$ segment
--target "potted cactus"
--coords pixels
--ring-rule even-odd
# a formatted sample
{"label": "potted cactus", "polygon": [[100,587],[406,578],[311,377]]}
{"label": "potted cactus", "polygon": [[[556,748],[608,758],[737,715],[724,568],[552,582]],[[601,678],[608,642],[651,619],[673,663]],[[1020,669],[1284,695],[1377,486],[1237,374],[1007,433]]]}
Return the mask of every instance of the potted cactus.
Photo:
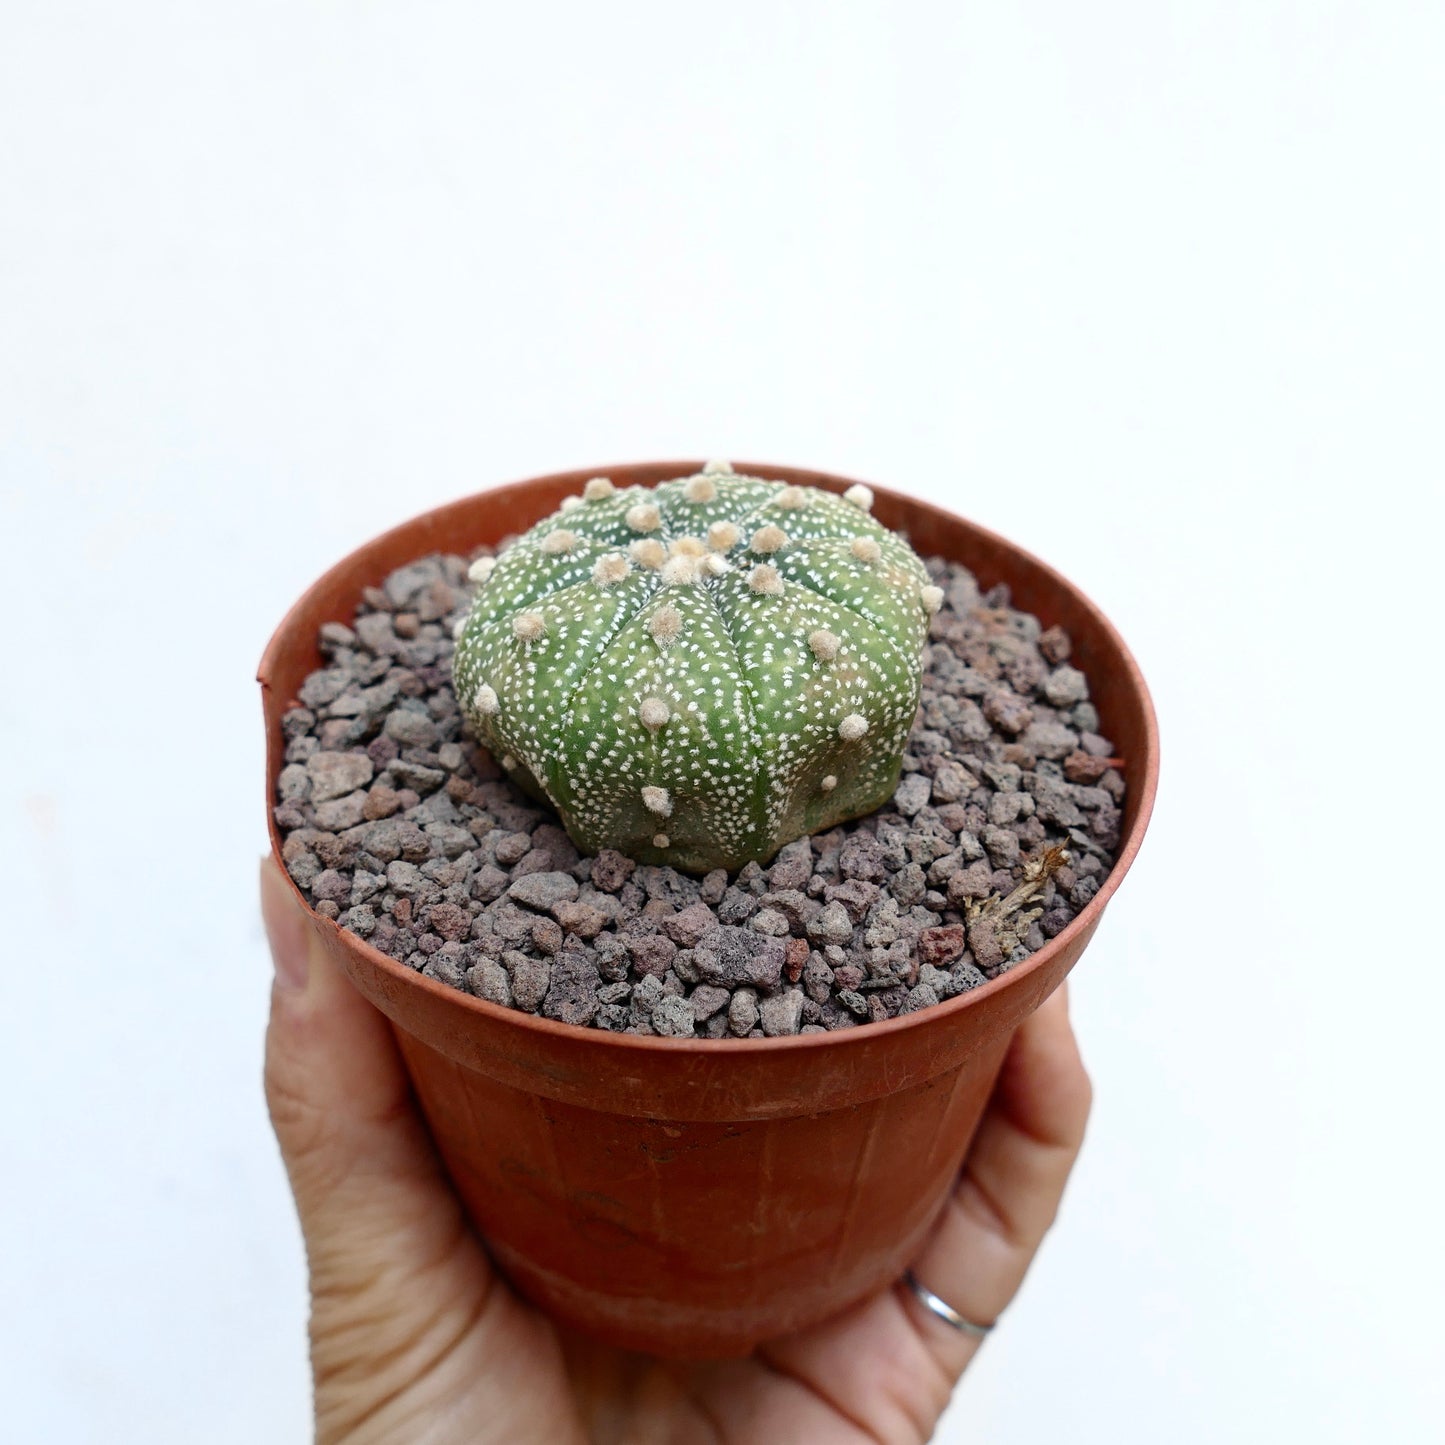
{"label": "potted cactus", "polygon": [[459,637],[454,669],[457,691],[473,729],[518,785],[551,805],[585,853],[612,848],[636,860],[701,873],[769,861],[785,843],[872,811],[890,798],[898,781],[904,742],[919,704],[920,657],[930,616],[944,597],[906,541],[871,518],[872,491],[857,484],[842,494],[733,474],[727,463],[711,463],[701,473],[649,487],[619,487],[599,476],[496,560],[483,557],[471,570],[481,589]]}
{"label": "potted cactus", "polygon": [[[318,659],[316,639],[394,568],[436,551],[473,554],[474,600],[457,620],[450,674],[466,727],[519,790],[555,812],[574,846],[572,868],[531,875],[522,859],[509,892],[552,915],[534,924],[555,934],[547,1009],[514,1009],[500,941],[461,882],[435,907],[489,953],[468,975],[332,921],[351,917],[313,891],[317,925],[340,966],[392,1022],[439,1149],[495,1257],[519,1289],[560,1317],[618,1344],[665,1354],[721,1356],[825,1317],[895,1278],[942,1206],[1013,1030],[1072,967],[1139,844],[1152,801],[1158,746],[1146,691],[1123,645],[1094,607],[1037,560],[958,518],[883,490],[790,468],[651,464],[543,478],[462,500],[374,540],[321,579],[283,621],[260,668],[268,731],[268,806],[295,761],[284,720]],[[789,891],[792,920],[766,908],[735,928],[726,909],[752,906],[737,882],[907,793],[916,814],[926,778],[899,775],[919,704],[924,646],[945,596],[918,553],[964,562],[986,587],[1004,581],[1041,622],[1066,627],[1129,780],[1115,864],[1045,940],[1030,904],[1063,854],[1041,844],[1008,897],[968,891],[989,859],[951,877],[952,856],[930,870],[969,923],[933,930],[952,951],[995,949],[994,966],[942,1004],[855,1020],[831,1002],[821,1024],[760,1029],[747,1010],[760,971],[776,1018],[802,991],[778,984],[778,964],[818,957],[832,925],[881,891],[863,880]],[[595,859],[698,877],[718,910],[648,905],[677,926],[665,956],[700,999],[713,984],[741,985],[707,1037],[696,1036],[690,1000],[658,998],[657,1028],[608,1033],[591,992],[585,1011],[567,1007],[567,971],[598,981],[584,923]],[[364,806],[359,792],[330,805],[336,817]],[[707,917],[697,937],[684,936],[689,912]],[[427,733],[415,713],[397,736]],[[438,882],[459,871],[438,859]]]}

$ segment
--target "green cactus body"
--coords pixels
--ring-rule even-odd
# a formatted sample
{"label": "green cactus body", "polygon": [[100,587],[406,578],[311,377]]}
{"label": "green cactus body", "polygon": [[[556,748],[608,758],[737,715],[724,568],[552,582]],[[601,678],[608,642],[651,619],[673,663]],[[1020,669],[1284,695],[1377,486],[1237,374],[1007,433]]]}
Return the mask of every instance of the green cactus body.
{"label": "green cactus body", "polygon": [[783,843],[879,808],[897,785],[902,749],[919,701],[922,642],[942,596],[907,543],[871,518],[867,488],[835,494],[732,473],[724,462],[649,489],[617,489],[600,477],[491,563],[474,567],[479,592],[459,633],[454,668],[458,696],[475,734],[522,786],[551,803],[581,850],[615,848],[638,860],[699,872],[769,859]]}

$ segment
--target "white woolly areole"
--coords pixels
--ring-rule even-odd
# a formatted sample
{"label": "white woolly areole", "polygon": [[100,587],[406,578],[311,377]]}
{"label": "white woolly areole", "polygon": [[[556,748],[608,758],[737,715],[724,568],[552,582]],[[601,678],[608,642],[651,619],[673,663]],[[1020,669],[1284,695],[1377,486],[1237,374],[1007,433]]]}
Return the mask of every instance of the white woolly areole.
{"label": "white woolly areole", "polygon": [[731,570],[730,564],[720,555],[716,553],[711,553],[703,560],[701,565],[708,574],[714,577],[723,575]]}
{"label": "white woolly areole", "polygon": [[823,792],[830,792],[835,789],[838,783],[838,778],[834,775],[829,774],[821,780],[820,787]]}
{"label": "white woolly areole", "polygon": [[602,500],[613,495],[617,489],[609,478],[599,476],[591,479],[585,484],[582,495],[585,501],[593,501]]}
{"label": "white woolly areole", "polygon": [[506,754],[501,758],[500,763],[501,767],[507,771],[513,770],[517,765],[517,760],[512,754]]}
{"label": "white woolly areole", "polygon": [[472,701],[473,710],[485,716],[495,715],[499,709],[498,693],[489,685],[484,683],[477,688]]}
{"label": "white woolly areole", "polygon": [[866,512],[871,511],[874,500],[874,494],[870,488],[861,484],[855,484],[847,489],[842,495],[844,500]]}
{"label": "white woolly areole", "polygon": [[833,661],[837,657],[841,644],[840,637],[826,629],[820,629],[811,633],[808,639],[809,646],[818,660],[825,662]]}
{"label": "white woolly areole", "polygon": [[600,588],[605,588],[621,582],[629,575],[631,569],[628,560],[619,553],[611,553],[599,558],[592,571],[592,580]]}
{"label": "white woolly areole", "polygon": [[704,466],[703,472],[709,474],[730,474],[733,470],[731,462],[723,459],[716,459],[708,461]]}
{"label": "white woolly areole", "polygon": [[470,566],[468,572],[468,579],[475,583],[482,583],[488,580],[497,564],[496,558],[491,556],[483,556],[475,560]]}
{"label": "white woolly areole", "polygon": [[661,542],[655,539],[641,539],[630,544],[628,550],[630,556],[638,565],[650,570],[660,570],[666,560],[666,552]]}
{"label": "white woolly areole", "polygon": [[795,510],[803,508],[807,503],[807,495],[802,488],[795,486],[787,486],[773,498],[773,504],[780,509],[789,510]]}
{"label": "white woolly areole", "polygon": [[454,641],[459,641],[464,633],[467,621],[467,617],[463,616],[454,623],[452,629],[451,634]]}
{"label": "white woolly areole", "polygon": [[565,513],[575,509],[583,504],[583,499],[576,496],[569,496],[564,498],[560,505],[560,510]]}
{"label": "white woolly areole", "polygon": [[670,839],[668,835],[664,833],[656,833],[652,840],[653,846],[662,849],[666,849],[670,847]]}
{"label": "white woolly areole", "polygon": [[[702,504],[714,501],[717,495],[716,484],[708,476],[697,476],[688,481],[684,488],[684,496],[689,502]],[[724,466],[721,470],[725,471],[730,469]]]}
{"label": "white woolly areole", "polygon": [[775,525],[769,524],[757,529],[750,542],[751,551],[763,554],[772,554],[782,549],[789,542],[786,533]]}
{"label": "white woolly areole", "polygon": [[739,528],[731,521],[719,521],[709,525],[707,537],[708,543],[715,551],[726,552],[736,545],[740,536]]}
{"label": "white woolly areole", "polygon": [[686,555],[677,555],[668,560],[661,571],[661,579],[664,584],[671,586],[696,584],[699,579],[699,562],[697,558]]}
{"label": "white woolly areole", "polygon": [[665,725],[671,717],[671,710],[662,699],[655,697],[648,697],[639,705],[639,719],[650,730],[655,731]]}
{"label": "white woolly areole", "polygon": [[545,536],[540,544],[540,550],[545,554],[561,554],[570,552],[577,544],[577,536],[574,532],[564,529],[558,529]]}
{"label": "white woolly areole", "polygon": [[668,548],[670,556],[680,556],[702,557],[707,551],[706,545],[699,538],[691,536],[682,536],[672,541]]}
{"label": "white woolly areole", "polygon": [[839,736],[845,741],[851,742],[861,739],[869,730],[869,723],[862,715],[856,713],[847,715],[840,723],[838,729]]}
{"label": "white woolly areole", "polygon": [[649,632],[658,645],[665,648],[677,640],[683,631],[682,615],[672,606],[664,606],[653,613],[648,623]]}
{"label": "white woolly areole", "polygon": [[672,802],[667,789],[659,786],[648,785],[641,789],[642,800],[647,809],[663,817],[670,816],[672,811]]}
{"label": "white woolly areole", "polygon": [[632,530],[640,532],[651,532],[657,530],[661,523],[660,511],[656,505],[649,503],[639,503],[626,510],[625,521]]}
{"label": "white woolly areole", "polygon": [[513,632],[518,639],[529,643],[541,637],[546,629],[545,619],[540,613],[533,611],[519,613],[513,620]]}
{"label": "white woolly areole", "polygon": [[748,584],[753,592],[770,596],[780,595],[783,591],[783,581],[777,569],[770,564],[759,564],[749,573]]}
{"label": "white woolly areole", "polygon": [[944,590],[936,585],[923,586],[920,592],[920,600],[924,610],[930,614],[936,613],[940,608],[944,599]]}
{"label": "white woolly areole", "polygon": [[850,551],[856,559],[868,565],[878,562],[881,556],[881,548],[875,539],[867,537],[855,537],[850,544]]}

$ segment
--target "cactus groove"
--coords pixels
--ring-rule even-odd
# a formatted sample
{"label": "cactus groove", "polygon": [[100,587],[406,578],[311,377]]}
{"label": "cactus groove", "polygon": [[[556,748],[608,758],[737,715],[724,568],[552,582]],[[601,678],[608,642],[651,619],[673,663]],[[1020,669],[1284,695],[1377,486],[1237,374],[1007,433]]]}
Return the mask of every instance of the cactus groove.
{"label": "cactus groove", "polygon": [[699,872],[768,860],[783,843],[877,809],[891,796],[919,698],[922,649],[938,595],[912,548],[869,516],[872,493],[858,486],[843,495],[741,475],[715,461],[698,474],[649,487],[618,488],[600,477],[497,557],[473,566],[478,591],[459,637],[453,667],[458,697],[474,733],[522,787],[551,803],[581,850],[615,848],[641,861]]}

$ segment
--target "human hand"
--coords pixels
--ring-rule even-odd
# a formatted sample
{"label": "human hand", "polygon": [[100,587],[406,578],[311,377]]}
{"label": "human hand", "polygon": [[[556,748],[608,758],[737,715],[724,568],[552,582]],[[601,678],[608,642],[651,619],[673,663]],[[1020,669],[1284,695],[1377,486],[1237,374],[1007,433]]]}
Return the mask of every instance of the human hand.
{"label": "human hand", "polygon": [[[615,1351],[584,1339],[528,1305],[495,1273],[436,1156],[387,1023],[334,967],[272,861],[262,863],[262,907],[276,971],[264,1069],[267,1100],[298,1208],[311,1276],[311,1348],[318,1444],[527,1445],[771,1445],[775,1442],[912,1444],[927,1440],[980,1341],[936,1319],[902,1282],[828,1323],[764,1346],[745,1360],[684,1364]],[[1055,1213],[1083,1136],[1091,1096],[1060,988],[1017,1032],[951,1202],[913,1267],[916,1276],[969,1321],[992,1322],[1013,1297]]]}

